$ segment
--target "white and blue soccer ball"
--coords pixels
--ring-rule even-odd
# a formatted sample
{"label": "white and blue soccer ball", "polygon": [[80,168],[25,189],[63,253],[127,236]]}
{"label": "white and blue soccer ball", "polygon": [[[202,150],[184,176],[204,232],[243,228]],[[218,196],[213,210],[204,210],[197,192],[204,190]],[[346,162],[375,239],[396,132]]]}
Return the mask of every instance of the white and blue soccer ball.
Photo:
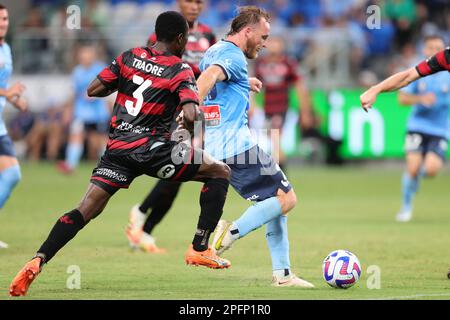
{"label": "white and blue soccer ball", "polygon": [[346,289],[354,285],[359,279],[361,275],[361,265],[358,258],[354,254],[349,251],[345,250],[337,250],[332,252],[324,259],[322,267],[323,272],[323,276],[326,282],[331,286],[337,288],[342,288]]}

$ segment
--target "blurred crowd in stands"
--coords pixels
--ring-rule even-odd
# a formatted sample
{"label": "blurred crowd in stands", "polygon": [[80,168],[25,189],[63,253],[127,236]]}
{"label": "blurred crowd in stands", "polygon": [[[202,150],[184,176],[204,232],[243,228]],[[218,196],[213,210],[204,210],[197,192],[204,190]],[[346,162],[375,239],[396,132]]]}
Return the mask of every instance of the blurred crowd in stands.
{"label": "blurred crowd in stands", "polygon": [[[423,58],[420,54],[423,37],[430,34],[442,36],[446,43],[450,43],[450,0],[444,0],[270,0],[206,0],[206,7],[199,21],[210,26],[220,39],[227,32],[229,23],[235,14],[238,5],[255,5],[263,7],[271,14],[272,34],[285,38],[287,54],[296,60],[298,71],[303,77],[309,90],[318,89],[329,90],[336,87],[361,87],[368,86],[393,73],[413,65]],[[96,45],[99,59],[106,63],[121,52],[131,47],[144,45],[153,28],[157,15],[165,10],[177,10],[176,0],[29,0],[25,6],[25,13],[11,11],[11,30],[7,39],[13,46],[15,74],[70,74],[77,63],[76,52],[81,43],[88,41]],[[37,116],[27,114],[14,118],[11,124],[11,135],[19,140],[32,132],[24,141],[28,146],[24,148],[31,159],[39,159],[47,149],[47,158],[54,160],[58,158],[58,151],[65,144],[62,133],[52,137],[48,132],[61,131],[61,111],[52,107]],[[73,12],[67,8],[74,4],[81,9],[80,28],[71,29],[67,27],[67,20]],[[379,14],[379,28],[368,27],[368,17]],[[377,5],[376,10],[366,11],[370,5]],[[49,140],[45,148],[46,136]]]}

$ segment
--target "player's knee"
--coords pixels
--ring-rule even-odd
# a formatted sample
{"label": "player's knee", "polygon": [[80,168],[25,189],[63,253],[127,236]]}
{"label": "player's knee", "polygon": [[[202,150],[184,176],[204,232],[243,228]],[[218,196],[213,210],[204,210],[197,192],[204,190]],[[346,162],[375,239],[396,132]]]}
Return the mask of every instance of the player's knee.
{"label": "player's knee", "polygon": [[9,186],[11,188],[13,188],[21,179],[21,173],[20,166],[18,165],[14,165],[4,170],[1,175],[2,178],[2,182]]}
{"label": "player's knee", "polygon": [[217,174],[215,178],[220,178],[224,179],[229,180],[231,176],[231,171],[230,167],[226,164],[222,162],[221,162],[217,164]]}
{"label": "player's knee", "polygon": [[285,215],[286,215],[296,206],[297,202],[297,197],[294,191],[292,190],[289,191],[289,192],[281,196],[278,196],[279,199],[281,204],[282,210],[282,214]]}
{"label": "player's knee", "polygon": [[439,168],[435,167],[427,167],[429,168],[425,168],[426,177],[431,178],[435,177],[438,173],[439,172]]}

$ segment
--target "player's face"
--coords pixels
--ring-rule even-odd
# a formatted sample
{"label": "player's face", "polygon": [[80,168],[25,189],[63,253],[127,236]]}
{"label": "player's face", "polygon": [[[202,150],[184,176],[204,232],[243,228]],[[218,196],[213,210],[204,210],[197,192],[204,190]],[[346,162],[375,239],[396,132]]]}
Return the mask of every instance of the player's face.
{"label": "player's face", "polygon": [[249,31],[247,35],[247,48],[244,53],[248,59],[253,59],[257,58],[258,54],[261,49],[266,47],[266,43],[269,36],[270,29],[270,25],[265,18],[262,18],[258,24],[249,27]]}
{"label": "player's face", "polygon": [[8,30],[9,24],[9,20],[8,11],[5,9],[1,9],[0,12],[0,39],[6,38],[5,37],[6,35]]}
{"label": "player's face", "polygon": [[430,39],[426,41],[424,45],[423,52],[426,57],[429,57],[434,55],[441,51],[445,48],[445,46],[444,42],[440,39]]}
{"label": "player's face", "polygon": [[177,41],[173,53],[177,56],[181,58],[183,54],[184,53],[188,38],[187,33],[183,34],[185,35],[180,35],[177,39]]}
{"label": "player's face", "polygon": [[193,23],[197,20],[203,9],[205,2],[204,0],[178,0],[178,4],[180,11],[180,12],[186,19],[189,23]]}

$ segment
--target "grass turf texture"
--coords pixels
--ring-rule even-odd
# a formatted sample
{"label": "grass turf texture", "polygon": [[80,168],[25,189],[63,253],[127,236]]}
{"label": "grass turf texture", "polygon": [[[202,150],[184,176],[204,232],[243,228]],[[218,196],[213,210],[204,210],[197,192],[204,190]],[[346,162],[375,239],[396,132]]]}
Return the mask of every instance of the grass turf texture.
{"label": "grass turf texture", "polygon": [[[87,226],[50,262],[32,285],[26,299],[384,299],[389,298],[412,299],[450,299],[450,281],[445,276],[450,263],[449,247],[450,201],[450,172],[446,169],[435,179],[423,180],[415,204],[414,219],[408,224],[395,223],[395,216],[400,204],[400,181],[402,169],[382,169],[354,167],[339,169],[289,167],[288,175],[298,195],[299,203],[289,217],[289,233],[293,271],[316,285],[316,289],[276,288],[270,287],[271,265],[263,227],[237,242],[225,256],[233,262],[230,270],[214,270],[185,266],[183,257],[194,233],[199,210],[198,198],[201,184],[192,182],[184,185],[170,213],[155,230],[159,246],[169,249],[165,255],[153,255],[129,250],[124,232],[131,206],[141,201],[156,181],[144,176],[135,180],[129,190],[119,191],[111,200],[104,212]],[[85,192],[93,164],[83,164],[75,175],[68,177],[57,174],[53,166],[46,164],[26,164],[22,165],[23,179],[0,215],[0,239],[10,244],[10,249],[0,251],[0,299],[8,298],[8,286],[17,272],[39,247],[58,218],[77,204]],[[346,290],[333,289],[326,284],[322,277],[322,259],[334,249],[348,249],[358,256],[362,265],[362,279],[353,287]],[[223,217],[227,219],[237,218],[249,204],[230,189]],[[78,265],[81,271],[81,289],[69,290],[65,284],[72,274],[67,272],[70,265]],[[369,265],[378,265],[381,271],[381,289],[368,290]]]}

